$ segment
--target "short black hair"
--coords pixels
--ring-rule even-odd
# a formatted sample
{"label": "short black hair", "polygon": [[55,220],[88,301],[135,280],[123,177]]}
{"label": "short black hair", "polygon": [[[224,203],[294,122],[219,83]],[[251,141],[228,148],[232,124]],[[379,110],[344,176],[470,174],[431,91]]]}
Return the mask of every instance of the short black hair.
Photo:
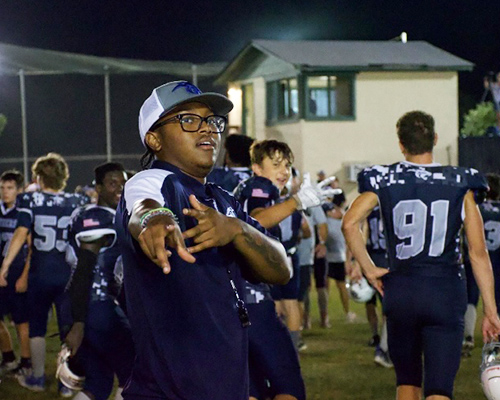
{"label": "short black hair", "polygon": [[436,135],[434,128],[435,125],[433,117],[431,115],[421,111],[412,111],[403,115],[398,121],[396,125],[397,129],[397,133],[399,140],[407,152],[412,155],[417,155],[429,152],[432,152]]}
{"label": "short black hair", "polygon": [[4,171],[0,177],[0,181],[15,181],[16,185],[18,189],[22,188],[24,185],[24,175],[19,171],[15,169]]}
{"label": "short black hair", "polygon": [[498,200],[500,197],[500,175],[496,173],[487,173],[486,176],[488,183],[489,189],[487,193],[487,198],[493,200]]}
{"label": "short black hair", "polygon": [[250,154],[250,148],[254,141],[254,139],[242,134],[229,134],[226,139],[224,145],[228,156],[233,163],[245,167],[250,167],[251,163]]}
{"label": "short black hair", "polygon": [[107,173],[114,171],[126,172],[125,168],[124,167],[121,163],[115,162],[108,162],[98,166],[94,169],[95,177],[95,184],[103,184],[103,181]]}

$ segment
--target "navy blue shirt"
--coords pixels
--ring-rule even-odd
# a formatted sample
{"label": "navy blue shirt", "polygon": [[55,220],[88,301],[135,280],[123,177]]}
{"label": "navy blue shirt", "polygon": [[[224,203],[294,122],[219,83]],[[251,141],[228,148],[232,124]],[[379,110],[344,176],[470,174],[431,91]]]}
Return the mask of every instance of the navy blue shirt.
{"label": "navy blue shirt", "polygon": [[497,304],[499,304],[500,298],[500,201],[487,200],[482,204],[480,206],[480,211],[483,219],[484,225],[486,243],[492,266],[494,275],[495,287],[495,295]]}
{"label": "navy blue shirt", "polygon": [[378,196],[384,222],[390,270],[419,272],[428,271],[433,275],[450,270],[450,266],[459,267],[460,261],[459,232],[462,226],[464,215],[463,209],[464,197],[469,190],[476,192],[487,190],[487,184],[483,176],[473,169],[448,166],[442,166],[438,164],[422,165],[404,162],[386,166],[374,166],[363,170],[358,176],[359,192],[372,191]]}
{"label": "navy blue shirt", "polygon": [[212,170],[210,174],[206,177],[207,182],[213,183],[232,193],[241,181],[248,179],[252,176],[252,170],[248,168],[244,167],[236,167],[232,168],[224,167],[217,167]]}
{"label": "navy blue shirt", "polygon": [[76,208],[85,204],[86,200],[82,195],[68,193],[30,192],[19,195],[19,210],[17,226],[22,226],[28,228],[32,235],[32,250],[30,276],[37,275],[44,280],[57,284],[66,285],[70,275],[70,268],[65,259],[66,249],[68,242],[68,228],[72,213]]}
{"label": "navy blue shirt", "polygon": [[[213,184],[202,184],[166,162],[155,161],[150,169],[138,173],[126,183],[123,195],[116,214],[116,228],[123,258],[125,291],[127,300],[127,309],[131,324],[137,356],[130,381],[124,393],[180,400],[248,400],[248,346],[247,329],[243,327],[238,315],[235,294],[230,282],[232,278],[241,297],[244,282],[238,262],[239,255],[231,244],[221,247],[211,248],[195,254],[196,261],[193,265],[183,261],[174,250],[170,258],[171,272],[166,276],[160,268],[147,258],[129,232],[128,225],[134,203],[146,199],[152,199],[173,211],[177,215],[182,232],[197,225],[196,219],[182,215],[182,208],[190,208],[189,195],[194,194],[200,202],[228,216],[238,218],[264,231],[256,221],[246,215],[239,203],[227,192]],[[191,239],[186,241],[188,246],[194,245]]]}
{"label": "navy blue shirt", "polygon": [[[17,224],[18,211],[15,205],[9,209],[6,209],[4,203],[0,201],[0,262],[2,262],[6,254]],[[25,243],[10,266],[7,278],[9,288],[10,287],[14,287],[17,280],[21,275],[24,269],[26,259],[28,252],[28,248],[27,243]]]}
{"label": "navy blue shirt", "polygon": [[92,284],[90,290],[90,302],[113,300],[118,296],[121,282],[115,277],[115,271],[122,271],[121,261],[122,261],[119,247],[116,242],[116,232],[107,231],[103,231],[101,227],[104,223],[99,224],[95,219],[99,218],[106,221],[113,220],[115,215],[115,210],[109,208],[96,205],[90,205],[77,209],[72,216],[72,222],[78,219],[85,221],[89,221],[85,228],[78,224],[70,223],[70,238],[66,258],[73,269],[76,268],[78,260],[77,253],[77,249],[79,246],[79,236],[83,234],[92,235],[90,234],[103,235],[107,234],[115,236],[109,246],[101,248],[97,258],[97,262],[93,269],[93,275]]}

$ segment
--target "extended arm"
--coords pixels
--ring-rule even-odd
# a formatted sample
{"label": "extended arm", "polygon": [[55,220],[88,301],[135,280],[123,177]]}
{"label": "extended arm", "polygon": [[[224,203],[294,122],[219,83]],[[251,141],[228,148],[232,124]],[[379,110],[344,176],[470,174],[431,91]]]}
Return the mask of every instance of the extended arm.
{"label": "extended arm", "polygon": [[388,273],[387,269],[380,268],[376,267],[367,251],[363,234],[360,228],[362,220],[365,220],[378,203],[378,199],[377,195],[371,192],[366,192],[358,196],[344,216],[342,224],[342,230],[348,245],[354,257],[359,264],[364,274],[373,286],[382,293],[382,283],[379,278]]}
{"label": "extended arm", "polygon": [[285,201],[281,203],[277,204],[264,208],[257,208],[251,211],[250,215],[258,221],[264,228],[268,229],[273,227],[279,224],[283,220],[289,216],[295,211],[297,210],[298,204],[294,198],[290,198]]}
{"label": "extended arm", "polygon": [[190,201],[193,208],[184,210],[184,214],[198,219],[198,225],[183,233],[184,238],[193,238],[195,245],[187,250],[191,253],[195,253],[211,247],[223,246],[231,242],[243,259],[251,275],[262,282],[277,284],[286,284],[290,278],[290,271],[288,267],[286,253],[282,245],[277,241],[268,237],[250,225],[238,219],[225,216],[214,209],[199,203],[195,196],[191,194]]}
{"label": "extended arm", "polygon": [[170,266],[168,259],[171,253],[166,247],[167,243],[170,247],[175,248],[181,258],[187,262],[193,263],[195,259],[187,250],[179,226],[173,217],[169,215],[158,215],[150,219],[144,229],[141,225],[141,217],[152,210],[163,207],[153,199],[145,199],[135,202],[128,226],[130,232],[133,238],[137,240],[146,256],[163,269],[164,273],[170,273]]}
{"label": "extended arm", "polygon": [[500,332],[500,322],[498,318],[494,292],[494,279],[490,260],[485,241],[483,224],[481,215],[477,206],[472,192],[468,192],[465,197],[465,214],[464,225],[468,243],[469,255],[474,275],[482,296],[484,315],[482,330],[483,330],[483,340],[486,342],[497,337]]}

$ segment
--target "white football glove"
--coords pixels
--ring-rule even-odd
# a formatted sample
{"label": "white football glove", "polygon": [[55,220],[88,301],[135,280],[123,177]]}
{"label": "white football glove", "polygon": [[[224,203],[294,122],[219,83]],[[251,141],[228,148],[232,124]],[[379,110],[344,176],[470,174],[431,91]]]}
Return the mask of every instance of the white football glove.
{"label": "white football glove", "polygon": [[303,182],[300,189],[297,194],[293,196],[298,204],[297,210],[305,210],[312,207],[318,206],[326,202],[329,198],[333,198],[334,195],[342,193],[342,189],[325,188],[336,179],[333,175],[314,186],[311,182],[311,178],[309,173],[305,173],[304,176]]}

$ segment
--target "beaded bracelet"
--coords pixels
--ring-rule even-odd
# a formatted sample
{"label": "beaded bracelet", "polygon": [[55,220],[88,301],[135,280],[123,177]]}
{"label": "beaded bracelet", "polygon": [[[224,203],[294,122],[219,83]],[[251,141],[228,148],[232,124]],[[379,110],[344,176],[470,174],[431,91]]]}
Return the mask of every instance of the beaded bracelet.
{"label": "beaded bracelet", "polygon": [[146,228],[147,225],[151,218],[152,218],[159,215],[165,215],[169,216],[175,220],[177,223],[178,221],[177,217],[169,208],[163,207],[162,208],[158,208],[150,210],[143,215],[140,219],[140,224],[143,229]]}

